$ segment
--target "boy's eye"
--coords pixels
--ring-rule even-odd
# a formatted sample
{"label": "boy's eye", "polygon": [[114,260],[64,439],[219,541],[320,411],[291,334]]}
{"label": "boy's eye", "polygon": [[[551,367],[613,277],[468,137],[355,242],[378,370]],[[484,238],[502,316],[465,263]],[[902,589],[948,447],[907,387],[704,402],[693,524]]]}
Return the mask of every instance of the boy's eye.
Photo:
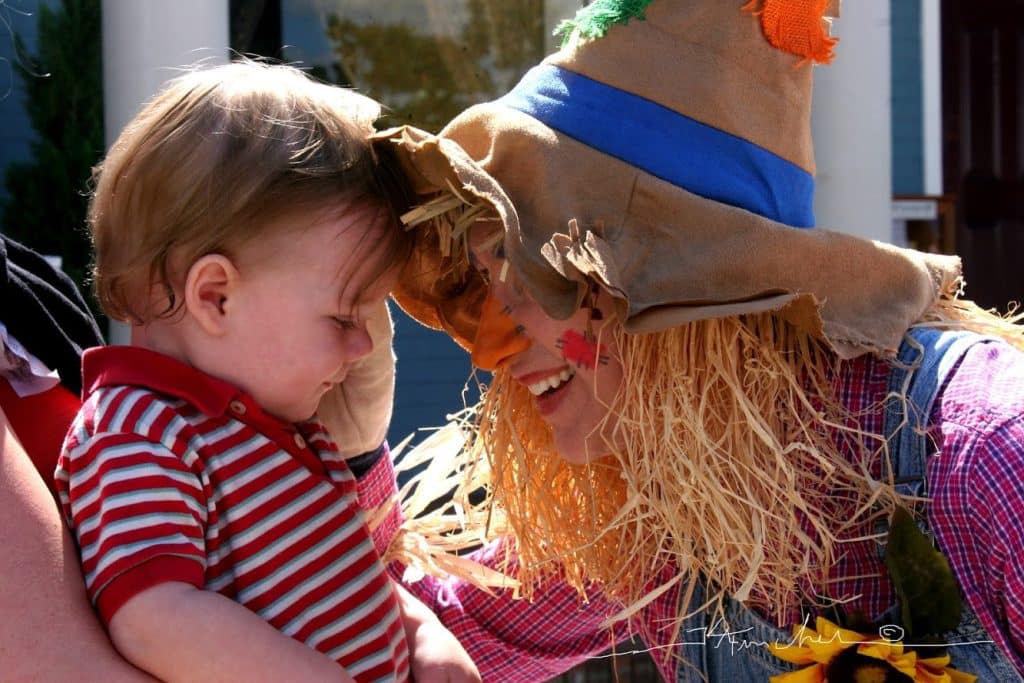
{"label": "boy's eye", "polygon": [[332,319],[335,324],[342,330],[354,330],[358,328],[358,324],[354,320],[337,316],[333,316]]}

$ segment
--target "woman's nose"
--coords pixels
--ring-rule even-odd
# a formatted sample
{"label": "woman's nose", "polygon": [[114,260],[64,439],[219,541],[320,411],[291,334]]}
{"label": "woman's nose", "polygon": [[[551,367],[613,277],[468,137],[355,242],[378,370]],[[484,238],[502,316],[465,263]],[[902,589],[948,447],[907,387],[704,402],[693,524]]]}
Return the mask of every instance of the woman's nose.
{"label": "woman's nose", "polygon": [[482,307],[481,315],[471,354],[472,363],[481,369],[493,371],[505,360],[530,347],[530,341],[518,331],[518,326],[510,316],[503,312],[503,305],[492,293],[488,293]]}

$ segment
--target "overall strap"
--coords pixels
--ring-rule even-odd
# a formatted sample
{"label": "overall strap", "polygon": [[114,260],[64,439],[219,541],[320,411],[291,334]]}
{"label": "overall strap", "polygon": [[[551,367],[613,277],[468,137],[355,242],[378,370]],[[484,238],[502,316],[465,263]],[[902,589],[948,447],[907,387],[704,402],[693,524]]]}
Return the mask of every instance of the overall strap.
{"label": "overall strap", "polygon": [[902,495],[921,496],[927,495],[926,460],[931,450],[927,433],[928,419],[937,394],[949,373],[972,345],[989,338],[969,331],[938,330],[931,328],[913,328],[906,335],[890,371],[884,418],[884,434],[889,445],[890,462],[897,491]]}
{"label": "overall strap", "polygon": [[[884,409],[883,431],[888,445],[888,456],[895,489],[900,495],[919,498],[927,496],[927,459],[935,450],[928,434],[928,421],[936,397],[947,376],[970,346],[987,338],[975,333],[959,330],[954,331],[929,328],[912,328],[905,336],[896,358],[891,364]],[[880,618],[898,623],[899,605],[892,605]],[[878,519],[874,531],[881,536],[888,531],[888,519]],[[918,525],[926,535],[931,536],[925,519],[920,519]],[[877,552],[880,559],[885,556],[885,545],[878,545]]]}
{"label": "overall strap", "polygon": [[[948,376],[971,346],[977,343],[992,341],[992,337],[964,331],[943,331],[925,328],[914,328],[906,335],[890,373],[884,420],[884,433],[888,440],[890,461],[897,491],[903,495],[928,496],[926,470],[927,459],[934,449],[927,434],[928,421],[936,397]],[[979,675],[979,680],[1024,681],[1007,655],[995,644],[968,603],[962,601],[962,615],[960,625],[948,634],[950,642],[959,644],[949,650],[954,668]],[[880,618],[880,622],[899,623],[899,605],[892,605]],[[923,531],[930,536],[925,518],[918,522]],[[881,521],[879,531],[883,533],[888,524]]]}

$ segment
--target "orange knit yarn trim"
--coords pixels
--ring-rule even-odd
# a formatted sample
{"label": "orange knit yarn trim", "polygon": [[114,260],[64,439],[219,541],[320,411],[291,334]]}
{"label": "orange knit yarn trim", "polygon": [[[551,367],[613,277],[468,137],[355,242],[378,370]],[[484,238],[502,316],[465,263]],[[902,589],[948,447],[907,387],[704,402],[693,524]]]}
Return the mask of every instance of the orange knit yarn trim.
{"label": "orange knit yarn trim", "polygon": [[786,52],[820,63],[830,63],[833,57],[833,48],[839,39],[829,36],[825,15],[830,5],[829,0],[751,0],[741,9],[760,17],[763,32],[770,45]]}

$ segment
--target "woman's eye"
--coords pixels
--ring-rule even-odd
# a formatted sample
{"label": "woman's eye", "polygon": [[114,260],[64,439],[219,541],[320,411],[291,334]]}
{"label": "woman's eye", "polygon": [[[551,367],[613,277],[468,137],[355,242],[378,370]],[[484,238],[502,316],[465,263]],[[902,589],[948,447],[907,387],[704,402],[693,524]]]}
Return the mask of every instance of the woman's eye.
{"label": "woman's eye", "polygon": [[484,267],[472,251],[470,251],[468,255],[469,264],[478,274],[484,282],[485,284],[489,284],[489,274],[487,268]]}

